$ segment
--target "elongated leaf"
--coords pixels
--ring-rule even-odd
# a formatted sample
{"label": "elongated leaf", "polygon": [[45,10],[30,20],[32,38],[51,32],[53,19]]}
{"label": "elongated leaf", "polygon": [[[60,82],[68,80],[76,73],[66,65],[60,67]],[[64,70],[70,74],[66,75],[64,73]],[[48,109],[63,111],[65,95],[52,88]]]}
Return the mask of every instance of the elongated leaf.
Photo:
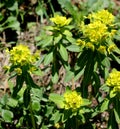
{"label": "elongated leaf", "polygon": [[60,120],[61,116],[62,115],[58,112],[60,111],[56,111],[53,115],[52,113],[52,117],[50,119],[52,122],[53,120],[55,124],[56,123]]}
{"label": "elongated leaf", "polygon": [[52,116],[50,119],[50,120],[55,122],[56,123],[60,120],[61,116],[61,113],[58,111],[56,111]]}
{"label": "elongated leaf", "polygon": [[62,38],[62,34],[57,35],[59,36],[54,37],[54,42],[55,44],[59,42]]}
{"label": "elongated leaf", "polygon": [[88,85],[91,84],[91,77],[93,76],[94,64],[94,57],[92,52],[91,50],[89,54],[88,57],[89,55],[88,59],[85,69],[84,73],[84,77],[82,83],[83,92],[83,96],[86,98],[88,95],[88,91],[85,89],[88,89]]}
{"label": "elongated leaf", "polygon": [[48,117],[50,117],[48,116],[52,114],[54,110],[54,106],[52,105],[53,106],[47,105],[46,106],[46,112],[45,116]]}
{"label": "elongated leaf", "polygon": [[13,97],[16,97],[18,92],[19,92],[22,87],[25,80],[24,76],[22,75],[18,76],[17,75],[16,81],[16,85],[13,89]]}
{"label": "elongated leaf", "polygon": [[120,125],[120,107],[119,109],[120,102],[118,97],[117,96],[114,100],[114,106],[115,104],[114,109],[115,118],[118,125],[119,123]]}
{"label": "elongated leaf", "polygon": [[76,52],[80,52],[80,49],[78,45],[73,44],[73,45],[68,46],[67,48],[69,51]]}
{"label": "elongated leaf", "polygon": [[120,64],[120,59],[116,56],[113,54],[112,53],[110,57],[119,64]]}
{"label": "elongated leaf", "polygon": [[52,77],[52,81],[54,84],[58,82],[59,76],[57,72],[53,73]]}
{"label": "elongated leaf", "polygon": [[26,88],[26,91],[25,89],[23,99],[24,103],[24,106],[27,108],[30,102],[30,89]]}
{"label": "elongated leaf", "polygon": [[109,104],[109,100],[107,99],[105,99],[100,108],[100,111],[103,112],[108,109]]}
{"label": "elongated leaf", "polygon": [[83,51],[81,55],[78,57],[77,64],[81,70],[82,69],[83,69],[86,64],[87,60],[89,59],[89,55],[88,51]]}
{"label": "elongated leaf", "polygon": [[58,0],[58,2],[61,6],[61,7],[65,9],[72,14],[75,14],[76,13],[73,7],[73,5],[72,5],[70,0]]}
{"label": "elongated leaf", "polygon": [[20,23],[17,21],[16,17],[10,16],[10,18],[9,16],[7,20],[8,24],[7,28],[12,28],[13,30],[17,30],[18,29],[19,31],[20,27]]}
{"label": "elongated leaf", "polygon": [[113,90],[111,90],[110,93],[110,98],[112,98],[116,96],[117,94],[118,93]]}
{"label": "elongated leaf", "polygon": [[72,37],[72,33],[70,31],[66,30],[62,33],[65,35],[67,36],[65,37],[69,36],[67,37]]}
{"label": "elongated leaf", "polygon": [[120,117],[119,112],[116,111],[116,109],[114,109],[115,118],[118,124],[120,124]]}
{"label": "elongated leaf", "polygon": [[18,8],[18,2],[17,1],[15,2],[14,0],[14,3],[11,7],[7,8],[11,11],[15,11],[16,10],[17,12]]}
{"label": "elongated leaf", "polygon": [[64,106],[64,100],[63,96],[55,93],[51,93],[49,96],[49,100],[53,102],[59,106],[61,108],[65,107]]}
{"label": "elongated leaf", "polygon": [[73,44],[76,43],[76,40],[73,38],[69,36],[66,37],[66,38],[69,42]]}
{"label": "elongated leaf", "polygon": [[93,79],[95,82],[94,90],[95,94],[97,94],[100,87],[101,82],[100,84],[100,78],[98,73],[94,71],[93,74]]}
{"label": "elongated leaf", "polygon": [[26,72],[25,81],[28,87],[30,88],[34,87],[32,88],[39,88],[38,85],[35,84],[32,77],[31,76],[28,72]]}
{"label": "elongated leaf", "polygon": [[114,111],[113,109],[110,113],[109,111],[109,118],[108,125],[108,129],[118,129],[118,127],[117,123],[115,119]]}
{"label": "elongated leaf", "polygon": [[53,52],[48,53],[45,57],[44,62],[45,65],[51,64],[49,63],[53,61]]}
{"label": "elongated leaf", "polygon": [[45,47],[51,45],[51,44],[53,40],[53,36],[45,36],[44,39],[37,43],[37,46],[40,46]]}
{"label": "elongated leaf", "polygon": [[59,52],[63,60],[66,61],[68,60],[68,54],[66,49],[61,43],[60,46]]}
{"label": "elongated leaf", "polygon": [[74,76],[74,72],[70,71],[66,71],[68,72],[66,73],[64,81],[67,82],[71,81],[71,80]]}
{"label": "elongated leaf", "polygon": [[75,72],[75,75],[74,79],[75,81],[79,79],[83,74],[84,73],[84,69],[80,70],[78,70],[76,74]]}
{"label": "elongated leaf", "polygon": [[110,62],[108,58],[109,57],[106,57],[102,60],[101,64],[106,67],[109,68],[110,68]]}
{"label": "elongated leaf", "polygon": [[83,99],[83,101],[82,106],[86,106],[91,104],[91,101],[87,99]]}

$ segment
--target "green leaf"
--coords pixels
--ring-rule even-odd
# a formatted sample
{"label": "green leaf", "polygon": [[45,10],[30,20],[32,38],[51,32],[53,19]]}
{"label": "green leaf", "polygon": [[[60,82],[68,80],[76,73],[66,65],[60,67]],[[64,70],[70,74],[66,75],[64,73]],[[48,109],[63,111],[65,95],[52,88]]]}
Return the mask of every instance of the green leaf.
{"label": "green leaf", "polygon": [[39,88],[37,84],[35,84],[32,77],[31,77],[30,73],[26,72],[25,81],[29,89],[34,88]]}
{"label": "green leaf", "polygon": [[9,6],[8,10],[13,11],[17,10],[16,11],[18,10],[18,2],[17,1],[15,2],[14,3],[10,8]]}
{"label": "green leaf", "polygon": [[35,10],[36,14],[40,16],[44,14],[44,9],[42,5],[42,4],[39,3]]}
{"label": "green leaf", "polygon": [[76,14],[76,12],[73,7],[73,3],[72,5],[70,0],[57,0],[59,4],[60,4],[62,8],[66,9],[70,14]]}
{"label": "green leaf", "polygon": [[120,60],[119,57],[118,57],[113,54],[111,54],[110,57],[119,64],[120,64]]}
{"label": "green leaf", "polygon": [[110,98],[112,98],[116,96],[117,95],[117,91],[116,93],[113,89],[110,91]]}
{"label": "green leaf", "polygon": [[60,120],[61,116],[62,115],[58,112],[60,111],[56,111],[53,115],[52,113],[52,118],[51,116],[50,121],[54,121],[54,123],[56,123]]}
{"label": "green leaf", "polygon": [[7,104],[8,105],[11,107],[16,107],[18,103],[19,102],[15,99],[11,98],[9,98]]}
{"label": "green leaf", "polygon": [[114,51],[118,54],[120,54],[120,49],[117,47]]}
{"label": "green leaf", "polygon": [[36,71],[33,71],[33,74],[38,76],[42,76],[43,75],[41,69],[37,69]]}
{"label": "green leaf", "polygon": [[99,74],[98,73],[94,71],[93,74],[93,81],[95,82],[94,89],[95,94],[97,94],[99,90],[100,84],[101,86]]}
{"label": "green leaf", "polygon": [[81,106],[87,106],[91,104],[91,101],[87,99],[83,99],[83,102]]}
{"label": "green leaf", "polygon": [[0,13],[0,21],[2,21],[4,17],[2,13]]}
{"label": "green leaf", "polygon": [[101,64],[106,67],[109,68],[110,68],[110,62],[108,58],[109,57],[106,57],[102,60]]}
{"label": "green leaf", "polygon": [[85,89],[88,89],[88,85],[92,83],[92,81],[91,83],[94,69],[94,55],[92,51],[90,49],[89,53],[86,66],[85,68],[83,81],[82,82],[83,96],[86,98],[88,95],[88,91]]}
{"label": "green leaf", "polygon": [[22,87],[25,80],[24,76],[22,75],[18,76],[17,75],[16,81],[16,85],[13,89],[13,97],[16,97],[18,92],[19,92]]}
{"label": "green leaf", "polygon": [[35,116],[37,120],[36,122],[39,126],[41,124],[42,120],[42,116],[38,115],[40,116],[36,115]]}
{"label": "green leaf", "polygon": [[114,109],[113,111],[112,109],[109,113],[109,118],[108,125],[108,129],[117,129],[118,127],[118,125],[115,119]]}
{"label": "green leaf", "polygon": [[7,103],[9,98],[8,94],[4,94],[0,99],[0,105],[1,103],[4,107]]}
{"label": "green leaf", "polygon": [[16,125],[17,128],[22,126],[20,125],[24,125],[23,124],[24,117],[21,117]]}
{"label": "green leaf", "polygon": [[13,114],[11,111],[7,110],[2,110],[1,117],[2,115],[2,117],[5,121],[6,122],[12,122]]}
{"label": "green leaf", "polygon": [[50,116],[53,112],[54,108],[54,106],[52,106],[46,105],[46,109],[47,108],[45,116],[48,117],[49,117],[49,114]]}
{"label": "green leaf", "polygon": [[55,44],[59,42],[62,38],[62,34],[60,34],[55,37],[54,38],[54,42]]}
{"label": "green leaf", "polygon": [[70,31],[66,30],[62,33],[65,35],[67,36],[65,37],[69,36],[67,37],[72,37],[72,33]]}
{"label": "green leaf", "polygon": [[105,84],[101,86],[100,89],[101,90],[103,90],[105,92],[109,92],[109,90],[110,88]]}
{"label": "green leaf", "polygon": [[43,89],[41,88],[33,88],[32,87],[31,92],[33,95],[33,97],[40,99],[38,100],[41,101],[43,97]]}
{"label": "green leaf", "polygon": [[66,49],[61,43],[60,46],[59,52],[63,60],[66,61],[68,60],[68,54]]}
{"label": "green leaf", "polygon": [[120,113],[119,115],[120,112],[116,111],[116,109],[114,109],[115,118],[118,124],[120,124]]}
{"label": "green leaf", "polygon": [[49,96],[49,100],[53,102],[59,106],[60,108],[64,108],[64,97],[61,95],[55,93],[51,93]]}
{"label": "green leaf", "polygon": [[64,110],[64,112],[62,116],[62,121],[63,123],[68,120],[68,119],[72,117],[73,114],[71,110]]}
{"label": "green leaf", "polygon": [[103,112],[107,110],[108,110],[109,102],[109,100],[108,99],[104,99],[104,101],[101,106],[100,109],[101,112]]}
{"label": "green leaf", "polygon": [[66,38],[69,42],[73,44],[76,43],[76,40],[73,38],[69,36],[66,36]]}
{"label": "green leaf", "polygon": [[76,74],[74,78],[75,81],[79,79],[83,74],[84,73],[84,69],[80,70],[79,69],[77,73],[74,74]]}
{"label": "green leaf", "polygon": [[85,117],[81,112],[80,110],[79,112],[79,116],[82,123],[85,123],[86,122]]}
{"label": "green leaf", "polygon": [[50,128],[46,125],[44,125],[44,122],[41,127],[41,129],[48,129]]}
{"label": "green leaf", "polygon": [[57,72],[55,72],[52,76],[52,81],[53,83],[57,83],[59,78],[59,76]]}
{"label": "green leaf", "polygon": [[70,71],[67,71],[65,77],[64,81],[67,82],[71,81],[71,80],[74,76],[74,72]]}
{"label": "green leaf", "polygon": [[0,32],[2,32],[5,28],[0,25]]}
{"label": "green leaf", "polygon": [[35,101],[35,99],[32,103],[32,110],[39,111],[41,109],[40,102],[39,101]]}
{"label": "green leaf", "polygon": [[50,64],[53,60],[53,52],[52,51],[46,55],[44,61],[44,65],[46,65]]}
{"label": "green leaf", "polygon": [[6,22],[8,23],[7,29],[8,28],[12,28],[14,30],[19,30],[20,28],[20,24],[17,20],[16,17],[11,16],[9,17],[8,18]]}
{"label": "green leaf", "polygon": [[117,124],[120,124],[120,107],[119,109],[120,102],[118,97],[117,96],[114,100],[114,113]]}
{"label": "green leaf", "polygon": [[40,46],[45,47],[50,46],[53,40],[53,36],[45,36],[44,39],[37,43],[37,46]]}
{"label": "green leaf", "polygon": [[[89,55],[88,51],[83,51],[80,56],[79,56],[77,60],[77,64],[80,68],[81,69],[83,69],[84,68],[86,64],[88,59],[89,59]],[[79,71],[80,71],[81,70],[79,70]]]}
{"label": "green leaf", "polygon": [[78,45],[72,44],[74,45],[71,45],[67,47],[66,47],[69,51],[74,52],[80,52],[80,49]]}
{"label": "green leaf", "polygon": [[27,108],[30,102],[30,89],[26,88],[26,91],[25,89],[23,97],[24,105],[26,108]]}
{"label": "green leaf", "polygon": [[23,86],[18,93],[18,96],[22,97],[26,88],[26,86]]}

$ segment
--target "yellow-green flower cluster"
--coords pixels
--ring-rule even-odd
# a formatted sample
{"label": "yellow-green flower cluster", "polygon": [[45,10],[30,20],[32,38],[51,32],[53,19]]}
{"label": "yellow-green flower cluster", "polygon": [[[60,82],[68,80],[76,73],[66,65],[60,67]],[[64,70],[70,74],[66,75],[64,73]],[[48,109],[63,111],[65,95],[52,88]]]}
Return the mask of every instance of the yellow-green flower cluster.
{"label": "yellow-green flower cluster", "polygon": [[55,123],[54,127],[57,129],[58,129],[62,126],[58,123]]}
{"label": "yellow-green flower cluster", "polygon": [[112,87],[114,92],[120,92],[120,71],[118,71],[116,69],[112,70],[112,71],[109,75],[109,76],[106,81],[106,85],[110,87]]}
{"label": "yellow-green flower cluster", "polygon": [[14,46],[12,50],[10,50],[9,54],[10,52],[10,62],[14,65],[23,66],[29,64],[30,64],[36,61],[36,58],[35,60],[34,55],[32,55],[28,47],[24,45],[21,44],[19,45],[15,47]]}
{"label": "yellow-green flower cluster", "polygon": [[80,107],[82,104],[82,97],[79,95],[78,94],[76,91],[69,91],[64,94],[65,102],[65,107],[64,108],[66,109],[70,109],[75,110],[79,108],[80,108]]}
{"label": "yellow-green flower cluster", "polygon": [[114,16],[106,10],[102,9],[104,10],[101,10],[96,13],[89,14],[87,18],[90,19],[90,23],[86,24],[83,22],[82,21],[81,27],[82,28],[80,28],[83,34],[82,40],[84,40],[79,42],[77,40],[77,43],[78,45],[83,46],[88,49],[88,48],[92,50],[92,51],[96,50],[101,53],[104,54],[106,54],[108,51],[109,55],[116,47],[114,43],[112,41],[116,31],[117,30],[111,28],[114,27]]}
{"label": "yellow-green flower cluster", "polygon": [[70,23],[72,19],[70,18],[67,19],[66,17],[58,15],[57,15],[52,18],[50,18],[51,21],[60,27],[62,27],[68,25],[70,24],[68,23]]}
{"label": "yellow-green flower cluster", "polygon": [[109,12],[107,12],[109,11],[104,9],[102,10],[101,10],[96,13],[89,14],[88,17],[91,21],[99,21],[103,23],[104,24],[109,25],[113,25],[113,23],[115,19],[115,17]]}
{"label": "yellow-green flower cluster", "polygon": [[100,40],[101,42],[101,39],[106,37],[108,31],[107,30],[107,26],[103,23],[100,22],[100,21],[96,21],[87,25],[85,25],[82,27],[83,33],[85,36],[86,37],[88,37],[90,41],[90,42],[97,43],[97,45]]}
{"label": "yellow-green flower cluster", "polygon": [[33,65],[39,57],[38,53],[33,54],[35,55],[31,54],[30,50],[27,46],[20,44],[20,45],[13,47],[14,48],[9,51],[10,58],[10,62],[11,64],[14,68],[14,70],[18,75],[22,74],[22,69],[24,66],[27,67],[28,71],[29,70],[33,67],[34,67]]}

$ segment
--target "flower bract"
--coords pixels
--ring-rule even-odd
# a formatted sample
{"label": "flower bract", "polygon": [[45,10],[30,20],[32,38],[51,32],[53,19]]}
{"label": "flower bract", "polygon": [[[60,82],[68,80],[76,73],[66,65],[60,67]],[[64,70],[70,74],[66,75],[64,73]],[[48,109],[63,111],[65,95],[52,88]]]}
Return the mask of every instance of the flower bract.
{"label": "flower bract", "polygon": [[54,16],[56,17],[50,18],[50,19],[52,22],[61,27],[67,25],[69,25],[70,21],[71,23],[71,18],[69,18],[67,19],[66,17],[58,15]]}

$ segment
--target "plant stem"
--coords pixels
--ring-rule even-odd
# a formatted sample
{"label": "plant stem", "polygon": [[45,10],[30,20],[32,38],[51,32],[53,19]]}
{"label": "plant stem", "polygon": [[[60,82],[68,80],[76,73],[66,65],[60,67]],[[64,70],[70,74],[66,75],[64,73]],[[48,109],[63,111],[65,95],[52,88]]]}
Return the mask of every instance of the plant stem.
{"label": "plant stem", "polygon": [[33,114],[32,107],[32,103],[30,99],[30,110],[32,123],[33,129],[36,129],[34,116]]}
{"label": "plant stem", "polygon": [[75,90],[74,78],[72,78],[72,90]]}

